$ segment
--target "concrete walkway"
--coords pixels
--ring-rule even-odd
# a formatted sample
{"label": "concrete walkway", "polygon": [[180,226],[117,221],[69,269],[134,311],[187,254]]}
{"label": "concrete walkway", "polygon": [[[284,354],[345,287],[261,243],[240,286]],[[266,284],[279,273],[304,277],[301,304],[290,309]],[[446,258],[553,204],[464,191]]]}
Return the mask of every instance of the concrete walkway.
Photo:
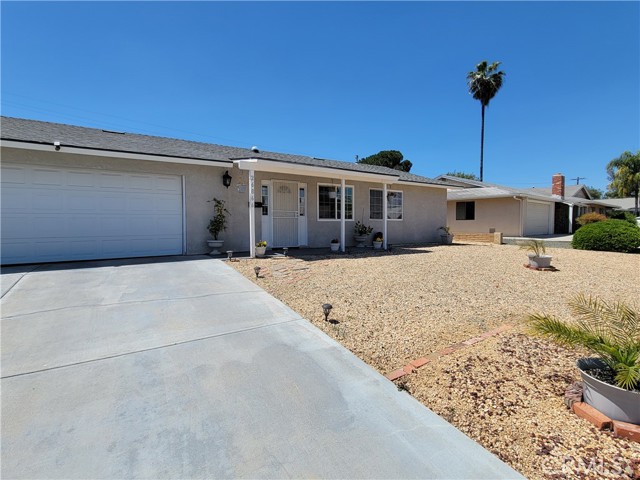
{"label": "concrete walkway", "polygon": [[522,478],[519,474],[395,386],[305,320],[219,260],[195,257],[187,258],[92,262],[2,269],[2,467],[1,478],[327,478]]}

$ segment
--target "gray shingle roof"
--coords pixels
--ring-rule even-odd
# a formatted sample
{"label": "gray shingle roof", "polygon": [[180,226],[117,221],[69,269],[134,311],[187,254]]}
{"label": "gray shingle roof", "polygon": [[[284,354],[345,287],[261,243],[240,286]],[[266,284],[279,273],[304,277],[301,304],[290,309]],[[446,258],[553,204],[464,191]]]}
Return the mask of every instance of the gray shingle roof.
{"label": "gray shingle roof", "polygon": [[253,158],[303,165],[322,167],[340,170],[386,175],[396,177],[403,181],[421,184],[443,184],[426,177],[378,166],[333,160],[321,159],[307,156],[261,151],[257,154],[248,148],[233,147],[185,140],[105,130],[2,116],[0,126],[0,137],[4,140],[51,145],[58,140],[62,146],[118,152],[146,154],[187,159],[219,161],[226,161],[230,163],[234,160]]}

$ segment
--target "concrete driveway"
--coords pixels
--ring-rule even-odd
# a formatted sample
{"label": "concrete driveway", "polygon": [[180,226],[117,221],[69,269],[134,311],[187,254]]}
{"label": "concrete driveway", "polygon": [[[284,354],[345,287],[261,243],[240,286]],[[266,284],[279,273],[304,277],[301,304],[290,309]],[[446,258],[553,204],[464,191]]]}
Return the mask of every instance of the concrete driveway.
{"label": "concrete driveway", "polygon": [[5,268],[2,275],[1,366],[2,419],[1,478],[523,478],[509,467],[395,386],[305,320],[219,260],[202,257],[79,263]]}

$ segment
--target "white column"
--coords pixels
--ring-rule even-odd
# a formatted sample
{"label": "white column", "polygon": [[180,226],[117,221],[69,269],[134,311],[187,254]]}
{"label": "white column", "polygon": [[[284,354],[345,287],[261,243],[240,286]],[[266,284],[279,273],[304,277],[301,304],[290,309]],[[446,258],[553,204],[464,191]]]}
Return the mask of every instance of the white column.
{"label": "white column", "polygon": [[255,191],[254,182],[255,184],[254,170],[250,168],[249,173],[249,228],[250,256],[251,258],[255,258],[255,242],[256,244],[255,235]]}
{"label": "white column", "polygon": [[388,213],[387,200],[387,196],[388,192],[386,182],[383,185],[383,247],[386,251],[387,247],[387,219]]}
{"label": "white column", "polygon": [[346,247],[345,230],[346,218],[345,220],[346,206],[345,208],[346,202],[346,189],[345,180],[343,177],[341,180],[341,251],[345,253]]}
{"label": "white column", "polygon": [[568,233],[571,234],[573,233],[573,204],[569,204],[569,216],[568,220],[569,228]]}

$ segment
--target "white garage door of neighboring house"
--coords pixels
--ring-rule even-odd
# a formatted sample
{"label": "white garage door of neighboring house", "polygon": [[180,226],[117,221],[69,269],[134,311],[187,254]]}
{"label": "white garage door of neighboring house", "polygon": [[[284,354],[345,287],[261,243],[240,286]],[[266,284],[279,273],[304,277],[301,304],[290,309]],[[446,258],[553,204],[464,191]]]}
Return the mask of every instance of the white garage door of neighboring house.
{"label": "white garage door of neighboring house", "polygon": [[2,165],[1,178],[1,264],[34,263],[56,261],[98,259],[183,254],[183,219],[182,176],[126,173],[110,171],[36,166]]}
{"label": "white garage door of neighboring house", "polygon": [[550,205],[547,203],[543,203],[528,201],[527,204],[527,211],[524,235],[533,235],[550,234]]}

